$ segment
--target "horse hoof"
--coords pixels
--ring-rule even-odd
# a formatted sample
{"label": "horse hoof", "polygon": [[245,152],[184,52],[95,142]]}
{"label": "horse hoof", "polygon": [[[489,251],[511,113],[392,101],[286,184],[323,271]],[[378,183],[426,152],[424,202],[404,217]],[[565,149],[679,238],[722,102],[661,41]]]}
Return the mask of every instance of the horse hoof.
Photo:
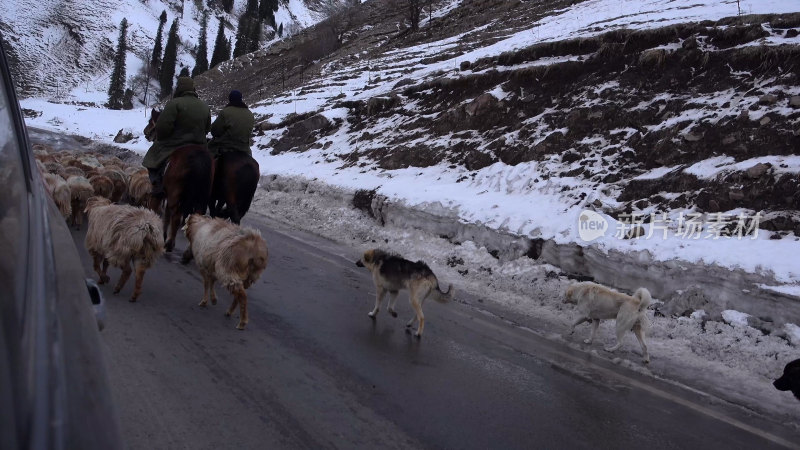
{"label": "horse hoof", "polygon": [[236,328],[241,331],[245,330],[246,324],[241,323],[237,324]]}
{"label": "horse hoof", "polygon": [[200,307],[205,307],[207,306],[207,302],[205,300],[201,301],[198,305]]}
{"label": "horse hoof", "polygon": [[393,311],[390,311],[391,316],[395,318],[399,316],[398,315],[397,312]]}
{"label": "horse hoof", "polygon": [[133,297],[129,299],[129,302],[133,303],[137,301],[137,298],[135,297]]}
{"label": "horse hoof", "polygon": [[113,290],[113,294],[117,294],[119,293],[121,289],[120,288],[116,288]]}

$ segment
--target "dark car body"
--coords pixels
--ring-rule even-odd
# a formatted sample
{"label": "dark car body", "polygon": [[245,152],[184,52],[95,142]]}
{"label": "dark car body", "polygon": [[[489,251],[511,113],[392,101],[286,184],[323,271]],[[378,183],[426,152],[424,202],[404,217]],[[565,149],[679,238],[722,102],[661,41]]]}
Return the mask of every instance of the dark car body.
{"label": "dark car body", "polygon": [[45,190],[31,151],[23,119],[15,93],[5,53],[0,47],[0,449],[112,449],[121,447],[117,422],[104,364],[97,319],[92,308],[92,296],[98,302],[98,290],[90,294],[78,252],[64,220]]}

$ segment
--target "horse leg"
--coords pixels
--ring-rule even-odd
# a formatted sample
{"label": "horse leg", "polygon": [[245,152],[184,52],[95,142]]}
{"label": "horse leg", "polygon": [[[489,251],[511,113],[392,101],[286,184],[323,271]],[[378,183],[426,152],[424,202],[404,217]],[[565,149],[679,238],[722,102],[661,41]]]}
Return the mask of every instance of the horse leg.
{"label": "horse leg", "polygon": [[175,245],[175,241],[178,229],[179,229],[182,216],[180,212],[176,206],[171,209],[170,220],[170,227],[169,238],[165,244],[165,248],[167,252],[171,252]]}
{"label": "horse leg", "polygon": [[240,224],[241,218],[238,208],[238,204],[236,200],[236,189],[229,189],[227,193],[226,199],[228,216],[233,224]]}

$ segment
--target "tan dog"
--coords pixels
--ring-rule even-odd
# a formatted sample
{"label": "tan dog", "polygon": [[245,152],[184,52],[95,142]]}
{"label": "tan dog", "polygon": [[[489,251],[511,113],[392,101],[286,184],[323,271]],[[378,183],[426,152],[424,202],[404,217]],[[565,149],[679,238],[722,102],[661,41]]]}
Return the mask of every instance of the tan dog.
{"label": "tan dog", "polygon": [[194,257],[203,277],[204,287],[204,294],[199,306],[206,307],[210,297],[212,305],[216,304],[216,296],[213,285],[217,280],[233,295],[234,299],[225,316],[231,316],[238,303],[240,310],[240,320],[236,328],[244,330],[248,322],[246,289],[258,280],[268,262],[268,252],[266,244],[259,231],[251,228],[241,227],[222,219],[193,214],[188,218],[184,230],[191,247],[184,253],[183,262],[186,263]]}
{"label": "tan dog", "polygon": [[376,249],[366,251],[356,265],[360,267],[365,267],[372,273],[377,292],[375,308],[368,314],[374,320],[384,296],[388,292],[390,296],[388,310],[393,317],[398,317],[394,307],[399,290],[405,289],[409,291],[409,298],[411,305],[415,312],[415,316],[411,318],[405,327],[410,328],[416,319],[418,323],[418,328],[414,335],[419,338],[423,333],[425,321],[422,308],[425,299],[431,294],[434,300],[443,303],[451,301],[455,292],[451,284],[446,292],[441,291],[436,277],[430,268],[423,261],[413,262],[398,256]]}
{"label": "tan dog", "polygon": [[631,296],[616,291],[601,285],[590,282],[583,282],[570,285],[566,291],[566,303],[576,303],[581,316],[571,325],[570,334],[574,332],[575,327],[584,322],[592,322],[591,336],[583,342],[590,345],[594,339],[601,320],[616,319],[616,344],[605,348],[606,351],[613,352],[619,348],[625,332],[632,329],[642,348],[643,362],[649,363],[649,355],[645,340],[645,334],[648,322],[646,311],[652,300],[650,293],[646,288],[640,288]]}

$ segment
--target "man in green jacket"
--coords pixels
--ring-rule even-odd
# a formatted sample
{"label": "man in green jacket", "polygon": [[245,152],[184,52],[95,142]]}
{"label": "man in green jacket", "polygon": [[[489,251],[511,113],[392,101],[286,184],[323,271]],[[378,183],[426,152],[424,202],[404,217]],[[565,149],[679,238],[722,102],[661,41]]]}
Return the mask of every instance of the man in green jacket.
{"label": "man in green jacket", "polygon": [[254,125],[254,115],[243,101],[241,91],[234,90],[229,93],[229,102],[220,113],[211,126],[211,133],[213,137],[209,143],[209,150],[215,158],[219,157],[222,153],[234,151],[242,151],[251,156],[250,141]]}
{"label": "man in green jacket", "polygon": [[206,145],[207,141],[206,136],[210,129],[211,123],[210,109],[206,103],[197,96],[193,80],[188,77],[179,77],[173,99],[168,102],[156,122],[156,140],[146,154],[141,164],[148,169],[150,180],[153,186],[152,197],[159,199],[165,196],[162,182],[165,165],[172,152],[179,147],[189,144]]}

